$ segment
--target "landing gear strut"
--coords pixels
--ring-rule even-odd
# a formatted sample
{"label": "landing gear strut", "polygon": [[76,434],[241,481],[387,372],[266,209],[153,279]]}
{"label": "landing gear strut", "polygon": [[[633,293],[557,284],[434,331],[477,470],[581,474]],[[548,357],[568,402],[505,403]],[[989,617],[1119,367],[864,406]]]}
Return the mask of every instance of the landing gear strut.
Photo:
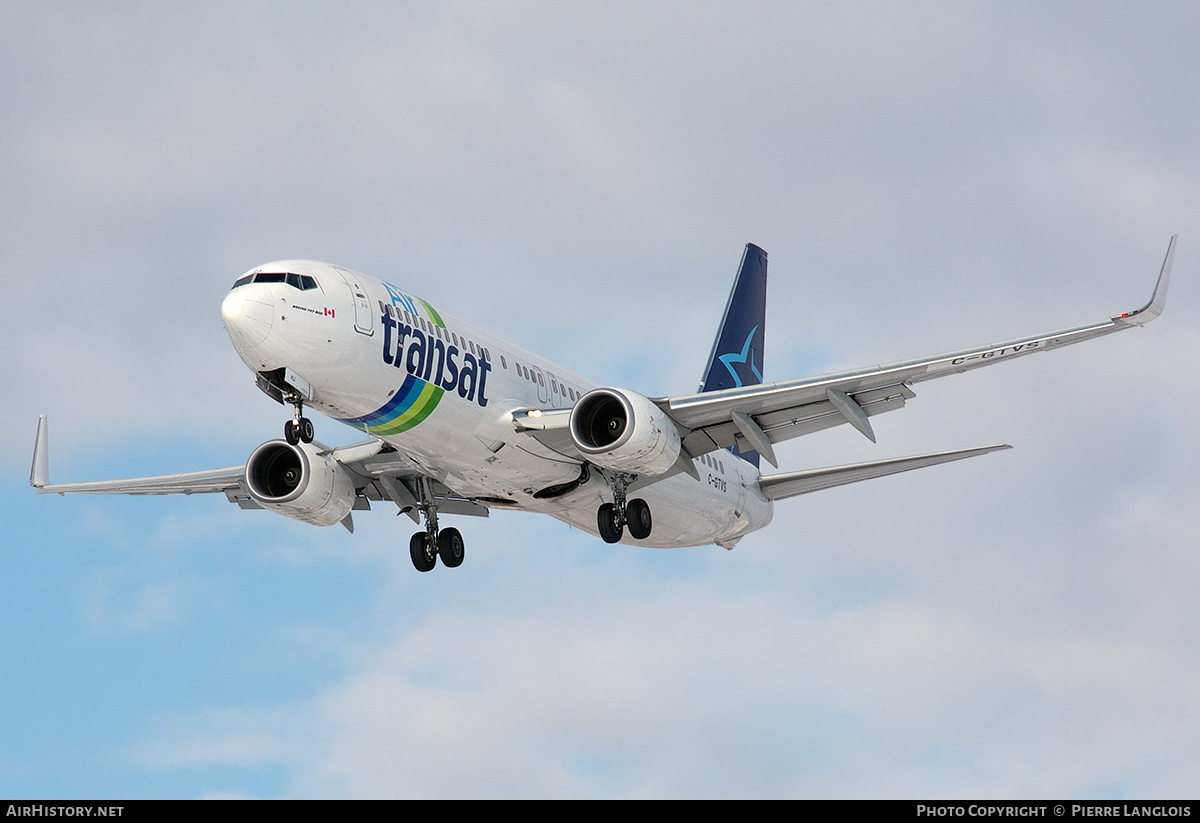
{"label": "landing gear strut", "polygon": [[652,519],[650,509],[646,501],[640,498],[626,499],[628,486],[634,477],[621,473],[610,479],[614,502],[601,505],[597,512],[597,520],[598,530],[603,540],[608,543],[618,543],[621,539],[626,526],[632,538],[640,540],[649,537],[652,529]]}
{"label": "landing gear strut", "polygon": [[284,429],[285,438],[289,444],[296,445],[300,442],[311,443],[314,438],[314,430],[311,420],[303,416],[303,398],[297,393],[291,392],[285,395],[285,400],[292,403],[294,408],[294,418],[286,423]]}
{"label": "landing gear strut", "polygon": [[420,502],[418,507],[425,521],[425,530],[413,534],[410,540],[410,556],[417,571],[426,572],[433,570],[440,555],[444,567],[452,568],[458,567],[463,561],[465,555],[463,539],[458,529],[451,527],[439,530],[436,505],[429,480],[424,477],[417,481]]}

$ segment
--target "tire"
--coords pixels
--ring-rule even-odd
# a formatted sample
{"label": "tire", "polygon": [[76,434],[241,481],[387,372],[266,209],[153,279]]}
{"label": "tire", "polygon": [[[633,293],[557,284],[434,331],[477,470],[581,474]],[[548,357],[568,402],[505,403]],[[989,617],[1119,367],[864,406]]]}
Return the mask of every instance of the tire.
{"label": "tire", "polygon": [[611,503],[605,503],[599,507],[597,514],[597,521],[599,534],[604,541],[611,544],[619,542],[623,535],[623,526],[618,523],[616,506]]}
{"label": "tire", "polygon": [[302,417],[299,422],[299,439],[305,443],[312,443],[314,439],[314,429],[310,418]]}
{"label": "tire", "polygon": [[300,442],[300,431],[294,419],[286,422],[284,428],[284,432],[285,438],[289,444],[295,446]]}
{"label": "tire", "polygon": [[464,558],[464,542],[460,533],[457,529],[451,527],[440,530],[438,538],[438,554],[444,566],[451,568],[460,566]]}
{"label": "tire", "polygon": [[652,518],[650,508],[644,499],[636,498],[628,501],[626,508],[626,522],[630,534],[634,539],[641,540],[650,536],[652,528]]}
{"label": "tire", "polygon": [[427,532],[415,532],[410,539],[410,556],[414,566],[419,572],[427,572],[432,570],[436,563],[436,554],[427,551],[428,537]]}

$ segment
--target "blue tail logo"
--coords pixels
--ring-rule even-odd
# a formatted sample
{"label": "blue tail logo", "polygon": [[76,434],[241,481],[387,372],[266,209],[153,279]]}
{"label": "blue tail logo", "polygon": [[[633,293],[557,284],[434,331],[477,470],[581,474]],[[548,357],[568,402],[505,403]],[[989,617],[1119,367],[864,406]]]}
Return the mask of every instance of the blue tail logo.
{"label": "blue tail logo", "polygon": [[[760,370],[755,366],[751,346],[754,336],[758,329],[757,325],[746,339],[740,353],[719,355],[719,359],[729,371],[737,387],[745,385],[756,385],[762,383],[762,376]],[[735,362],[749,368],[754,378],[745,383],[734,367]]]}
{"label": "blue tail logo", "polygon": [[[699,391],[704,392],[761,384],[764,350],[767,267],[767,253],[756,245],[748,244],[746,248],[709,357]],[[731,451],[754,465],[759,466],[759,455],[753,451],[742,452],[735,445]]]}

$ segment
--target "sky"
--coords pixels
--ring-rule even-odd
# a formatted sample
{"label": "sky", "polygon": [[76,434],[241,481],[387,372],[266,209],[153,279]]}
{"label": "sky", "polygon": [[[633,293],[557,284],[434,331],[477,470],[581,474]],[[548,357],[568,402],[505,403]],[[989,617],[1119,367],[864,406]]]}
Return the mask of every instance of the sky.
{"label": "sky", "polygon": [[[1193,3],[879,2],[836,3],[6,3],[0,6],[0,280],[7,298],[0,334],[0,516],[6,525],[0,551],[0,798],[616,797],[1190,798],[1200,780],[1200,438],[1194,424],[1200,363],[1200,9]],[[390,281],[459,316],[602,382],[657,396],[694,392],[745,242],[771,254],[764,378],[781,380],[911,358],[1092,322],[1145,304],[1172,233],[1181,235],[1166,313],[1148,327],[918,387],[906,410],[874,419],[875,445],[846,425],[777,446],[783,471],[1007,442],[1013,450],[780,502],[772,525],[736,546],[663,551],[611,545],[545,517],[509,512],[459,520],[468,555],[461,569],[416,573],[405,549],[413,525],[384,506],[356,514],[354,534],[233,507],[222,497],[37,497],[27,483],[38,414],[49,415],[51,478],[59,483],[237,466],[291,414],[257,390],[223,330],[218,306],[235,277],[266,261],[296,257],[331,261]],[[320,417],[318,437],[344,444],[359,434]]]}

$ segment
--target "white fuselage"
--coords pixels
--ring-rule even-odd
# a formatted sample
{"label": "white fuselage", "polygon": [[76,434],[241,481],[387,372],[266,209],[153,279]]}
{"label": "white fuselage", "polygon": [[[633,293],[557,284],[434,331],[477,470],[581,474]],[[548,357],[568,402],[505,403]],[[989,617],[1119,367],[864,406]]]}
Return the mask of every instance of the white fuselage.
{"label": "white fuselage", "polygon": [[[246,282],[230,292],[222,307],[228,332],[242,360],[256,373],[287,368],[312,387],[305,404],[383,440],[412,462],[412,471],[434,478],[458,494],[489,505],[545,513],[596,535],[596,509],[613,496],[598,470],[571,491],[542,500],[536,492],[581,478],[580,458],[557,453],[513,425],[513,412],[528,409],[570,408],[583,393],[598,387],[595,382],[438,310],[421,299],[384,282],[345,269],[311,261],[287,261],[264,266],[247,273],[286,272],[294,276],[293,282]],[[699,479],[679,472],[658,481],[643,477],[629,492],[646,500],[653,513],[653,533],[643,541],[624,536],[627,544],[666,548],[731,542],[770,523],[773,505],[759,490],[757,467],[723,449],[693,460]]]}

